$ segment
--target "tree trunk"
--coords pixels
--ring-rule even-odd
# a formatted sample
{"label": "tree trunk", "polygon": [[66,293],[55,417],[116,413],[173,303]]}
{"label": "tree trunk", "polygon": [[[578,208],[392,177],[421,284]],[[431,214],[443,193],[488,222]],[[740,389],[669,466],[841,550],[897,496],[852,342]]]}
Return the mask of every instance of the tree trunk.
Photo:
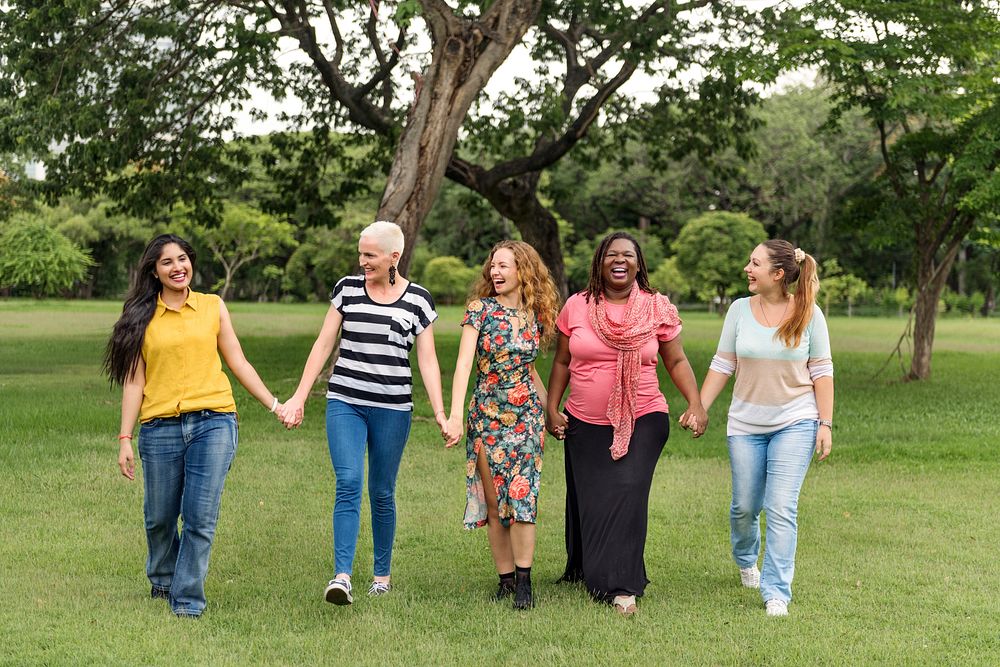
{"label": "tree trunk", "polygon": [[524,241],[534,247],[549,270],[557,289],[564,300],[568,297],[568,289],[556,218],[537,198],[537,187],[541,172],[533,172],[502,181],[491,187],[485,186],[481,183],[475,183],[473,188],[488,200],[493,207],[505,217],[511,220],[519,230]]}
{"label": "tree trunk", "polygon": [[905,379],[910,380],[924,380],[930,377],[933,345],[936,325],[937,306],[957,254],[958,243],[946,252],[940,263],[936,262],[934,251],[918,247],[920,262],[918,269],[919,282],[915,305],[913,344],[913,355],[910,369]]}
{"label": "tree trunk", "polygon": [[399,262],[400,271],[405,275],[408,269],[417,232],[432,207],[454,149],[459,130],[471,105],[494,73],[534,22],[541,4],[540,0],[512,0],[494,3],[478,21],[456,16],[447,5],[439,0],[422,0],[423,16],[432,34],[433,52],[431,63],[417,83],[415,100],[399,140],[376,218],[397,222],[404,231],[405,247]]}

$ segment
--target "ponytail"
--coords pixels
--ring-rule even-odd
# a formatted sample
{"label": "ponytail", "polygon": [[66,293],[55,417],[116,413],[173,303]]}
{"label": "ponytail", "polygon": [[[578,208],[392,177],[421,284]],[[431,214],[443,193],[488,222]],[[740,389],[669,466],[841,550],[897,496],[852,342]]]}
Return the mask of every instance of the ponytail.
{"label": "ponytail", "polygon": [[784,278],[782,282],[782,288],[785,293],[794,292],[795,296],[792,314],[779,328],[776,334],[786,347],[793,348],[800,344],[803,333],[811,320],[819,289],[818,268],[814,258],[800,249],[783,240],[770,240],[763,243],[768,251],[773,269],[784,269]]}

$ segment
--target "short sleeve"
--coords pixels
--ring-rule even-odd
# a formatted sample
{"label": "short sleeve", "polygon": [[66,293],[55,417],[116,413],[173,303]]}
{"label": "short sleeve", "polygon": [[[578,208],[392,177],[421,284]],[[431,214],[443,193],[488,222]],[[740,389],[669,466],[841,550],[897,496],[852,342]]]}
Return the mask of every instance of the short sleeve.
{"label": "short sleeve", "polygon": [[344,288],[349,277],[342,277],[336,284],[333,289],[330,299],[332,305],[343,315],[343,296]]}
{"label": "short sleeve", "polygon": [[830,340],[825,317],[818,306],[814,306],[813,316],[809,325],[809,351],[807,365],[811,377],[814,381],[818,378],[828,376],[832,377],[834,373]]}
{"label": "short sleeve", "polygon": [[830,359],[832,355],[828,329],[824,314],[818,306],[814,306],[813,315],[810,325],[809,348],[809,359]]}
{"label": "short sleeve", "polygon": [[736,345],[737,323],[739,315],[737,311],[743,307],[743,298],[732,303],[727,311],[717,349],[717,354],[724,356],[724,358],[736,360]]}
{"label": "short sleeve", "polygon": [[419,335],[438,318],[432,296],[426,289],[418,285],[412,283],[408,288],[412,288],[417,297],[414,301],[417,306],[416,316],[413,328],[415,335]]}
{"label": "short sleeve", "polygon": [[471,325],[475,330],[480,331],[485,320],[486,316],[487,310],[483,301],[479,299],[475,299],[468,304],[461,326]]}
{"label": "short sleeve", "polygon": [[682,330],[682,323],[676,306],[671,303],[666,295],[658,295],[658,297],[665,301],[667,305],[668,313],[667,321],[661,324],[657,330],[657,339],[661,342],[668,342],[678,337]]}
{"label": "short sleeve", "polygon": [[556,321],[556,327],[558,331],[567,336],[571,336],[571,322],[573,311],[577,308],[577,304],[584,298],[581,294],[573,294],[566,302],[560,312]]}

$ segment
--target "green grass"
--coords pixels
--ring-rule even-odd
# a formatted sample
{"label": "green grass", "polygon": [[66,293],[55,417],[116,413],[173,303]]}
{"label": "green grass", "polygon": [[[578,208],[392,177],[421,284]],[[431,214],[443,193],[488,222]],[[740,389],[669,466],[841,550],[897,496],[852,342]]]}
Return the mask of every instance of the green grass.
{"label": "green grass", "polygon": [[[898,383],[898,365],[875,378],[903,326],[901,319],[831,319],[837,372],[836,428],[832,461],[813,465],[802,493],[795,601],[788,619],[766,619],[757,593],[741,589],[728,553],[729,476],[724,437],[725,394],[713,410],[709,434],[697,442],[675,429],[655,475],[646,558],[651,583],[636,618],[625,619],[589,601],[583,588],[550,583],[561,573],[564,490],[562,449],[556,440],[547,443],[535,571],[539,607],[526,614],[486,601],[495,584],[484,530],[467,533],[460,527],[464,505],[463,452],[443,449],[422,397],[398,482],[399,521],[391,595],[373,602],[361,595],[351,609],[324,604],[320,595],[332,568],[330,515],[334,482],[325,441],[321,391],[309,403],[303,428],[287,433],[241,389],[235,391],[241,411],[241,445],[226,490],[208,582],[208,613],[198,622],[175,620],[162,601],[150,601],[143,571],[142,486],[119,477],[115,463],[119,395],[97,374],[105,337],[120,308],[120,303],[0,301],[0,663],[5,664],[543,664],[696,664],[700,665],[995,664],[1000,658],[997,538],[1000,522],[993,510],[1000,474],[997,379],[1000,375],[1000,321],[942,320],[938,325],[933,379],[924,383]],[[249,357],[273,390],[291,393],[326,306],[232,304],[233,319]],[[711,356],[721,324],[719,317],[685,312],[685,347],[700,379]],[[436,334],[446,386],[457,347],[459,308],[444,308]],[[355,571],[362,592],[371,569],[371,546],[366,507]],[[684,403],[667,383],[668,398],[678,413]]]}

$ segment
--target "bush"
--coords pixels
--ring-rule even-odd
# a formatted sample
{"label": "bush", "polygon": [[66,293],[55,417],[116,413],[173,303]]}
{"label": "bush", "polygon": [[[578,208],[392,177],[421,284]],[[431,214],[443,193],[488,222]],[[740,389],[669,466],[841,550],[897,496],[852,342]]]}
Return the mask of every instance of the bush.
{"label": "bush", "polygon": [[93,262],[89,254],[60,233],[40,220],[18,217],[6,224],[0,237],[0,287],[26,291],[35,297],[52,296],[69,289],[75,283],[84,279]]}
{"label": "bush", "polygon": [[672,301],[676,303],[687,297],[691,291],[691,285],[677,266],[677,257],[672,257],[663,261],[650,276],[652,286],[669,297]]}
{"label": "bush", "polygon": [[467,267],[459,258],[451,256],[440,256],[429,260],[424,267],[420,284],[430,292],[436,303],[448,305],[464,302],[479,272],[479,269]]}

